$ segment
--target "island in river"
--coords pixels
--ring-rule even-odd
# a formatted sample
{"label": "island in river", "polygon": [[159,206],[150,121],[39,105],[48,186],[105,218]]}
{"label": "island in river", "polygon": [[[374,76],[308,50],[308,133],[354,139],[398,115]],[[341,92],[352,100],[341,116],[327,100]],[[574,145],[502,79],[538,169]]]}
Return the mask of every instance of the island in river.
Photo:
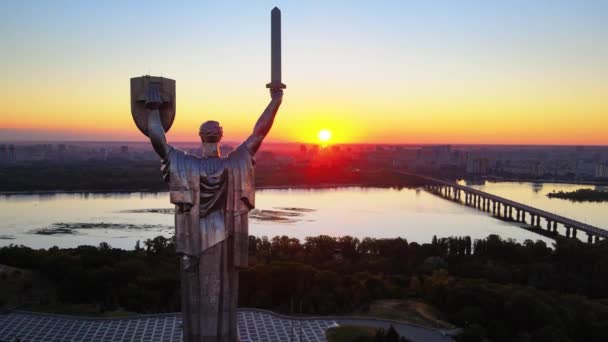
{"label": "island in river", "polygon": [[567,192],[561,191],[548,193],[547,196],[550,198],[557,198],[580,202],[588,201],[591,202],[601,202],[608,201],[608,191],[603,191],[592,189],[578,189],[578,190]]}

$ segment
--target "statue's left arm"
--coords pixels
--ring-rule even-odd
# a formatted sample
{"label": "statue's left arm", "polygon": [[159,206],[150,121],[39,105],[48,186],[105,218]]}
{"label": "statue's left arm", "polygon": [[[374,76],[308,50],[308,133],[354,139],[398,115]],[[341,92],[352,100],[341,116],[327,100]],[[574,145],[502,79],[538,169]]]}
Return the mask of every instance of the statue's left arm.
{"label": "statue's left arm", "polygon": [[283,93],[282,89],[271,89],[270,91],[272,99],[256,123],[253,132],[244,143],[245,145],[252,155],[255,154],[261,145],[263,140],[269,132],[272,127],[274,120],[282,101]]}

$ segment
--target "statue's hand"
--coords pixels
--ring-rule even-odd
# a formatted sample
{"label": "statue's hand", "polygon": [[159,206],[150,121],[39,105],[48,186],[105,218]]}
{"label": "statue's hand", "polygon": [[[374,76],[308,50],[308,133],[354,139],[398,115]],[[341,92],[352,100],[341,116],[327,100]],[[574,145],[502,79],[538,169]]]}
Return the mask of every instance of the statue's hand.
{"label": "statue's hand", "polygon": [[270,89],[270,93],[272,100],[282,100],[283,94],[283,90],[281,89]]}
{"label": "statue's hand", "polygon": [[146,97],[146,105],[145,103],[146,108],[150,109],[151,110],[158,110],[163,104],[163,102],[158,87],[153,86],[149,86],[147,90]]}

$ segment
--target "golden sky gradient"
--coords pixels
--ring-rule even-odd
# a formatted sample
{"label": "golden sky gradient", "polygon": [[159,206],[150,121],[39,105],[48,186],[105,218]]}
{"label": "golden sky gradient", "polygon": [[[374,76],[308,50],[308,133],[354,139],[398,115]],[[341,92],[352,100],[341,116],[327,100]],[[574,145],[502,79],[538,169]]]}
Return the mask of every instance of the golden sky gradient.
{"label": "golden sky gradient", "polygon": [[[608,12],[604,3],[591,1],[582,5],[564,1],[530,3],[521,1],[500,5],[468,0],[456,9],[453,3],[432,1],[414,5],[396,1],[381,1],[373,7],[367,2],[280,1],[283,17],[283,76],[287,87],[283,104],[268,140],[277,141],[316,142],[319,129],[329,129],[335,143],[608,144],[608,49],[605,38],[608,33]],[[126,5],[118,1],[92,5],[68,0],[55,7],[46,2],[11,1],[12,16],[0,26],[0,43],[6,47],[0,60],[0,100],[0,140],[144,140],[132,121],[129,102],[129,78],[152,73],[177,80],[177,117],[168,137],[170,141],[195,141],[199,123],[210,118],[222,122],[227,140],[245,139],[270,98],[264,85],[269,81],[269,10],[277,1],[196,2],[171,5],[162,2],[138,12],[138,3]],[[161,28],[153,23],[160,17],[165,19]]]}

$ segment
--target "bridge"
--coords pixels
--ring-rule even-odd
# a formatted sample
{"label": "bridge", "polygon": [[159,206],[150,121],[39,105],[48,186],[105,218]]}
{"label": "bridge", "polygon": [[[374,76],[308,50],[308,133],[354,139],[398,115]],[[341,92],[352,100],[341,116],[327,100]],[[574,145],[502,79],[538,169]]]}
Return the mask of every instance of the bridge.
{"label": "bridge", "polygon": [[547,232],[555,235],[559,235],[558,224],[564,232],[564,236],[568,238],[577,238],[577,231],[584,231],[587,235],[587,243],[593,243],[608,238],[608,231],[604,229],[581,222],[536,208],[511,200],[452,182],[402,171],[394,171],[399,174],[422,179],[425,183],[425,189],[430,192],[445,198],[477,209],[486,212],[490,212],[496,217],[521,223],[528,224],[526,215],[530,216],[530,226],[542,229],[541,222],[541,218],[546,225]]}

